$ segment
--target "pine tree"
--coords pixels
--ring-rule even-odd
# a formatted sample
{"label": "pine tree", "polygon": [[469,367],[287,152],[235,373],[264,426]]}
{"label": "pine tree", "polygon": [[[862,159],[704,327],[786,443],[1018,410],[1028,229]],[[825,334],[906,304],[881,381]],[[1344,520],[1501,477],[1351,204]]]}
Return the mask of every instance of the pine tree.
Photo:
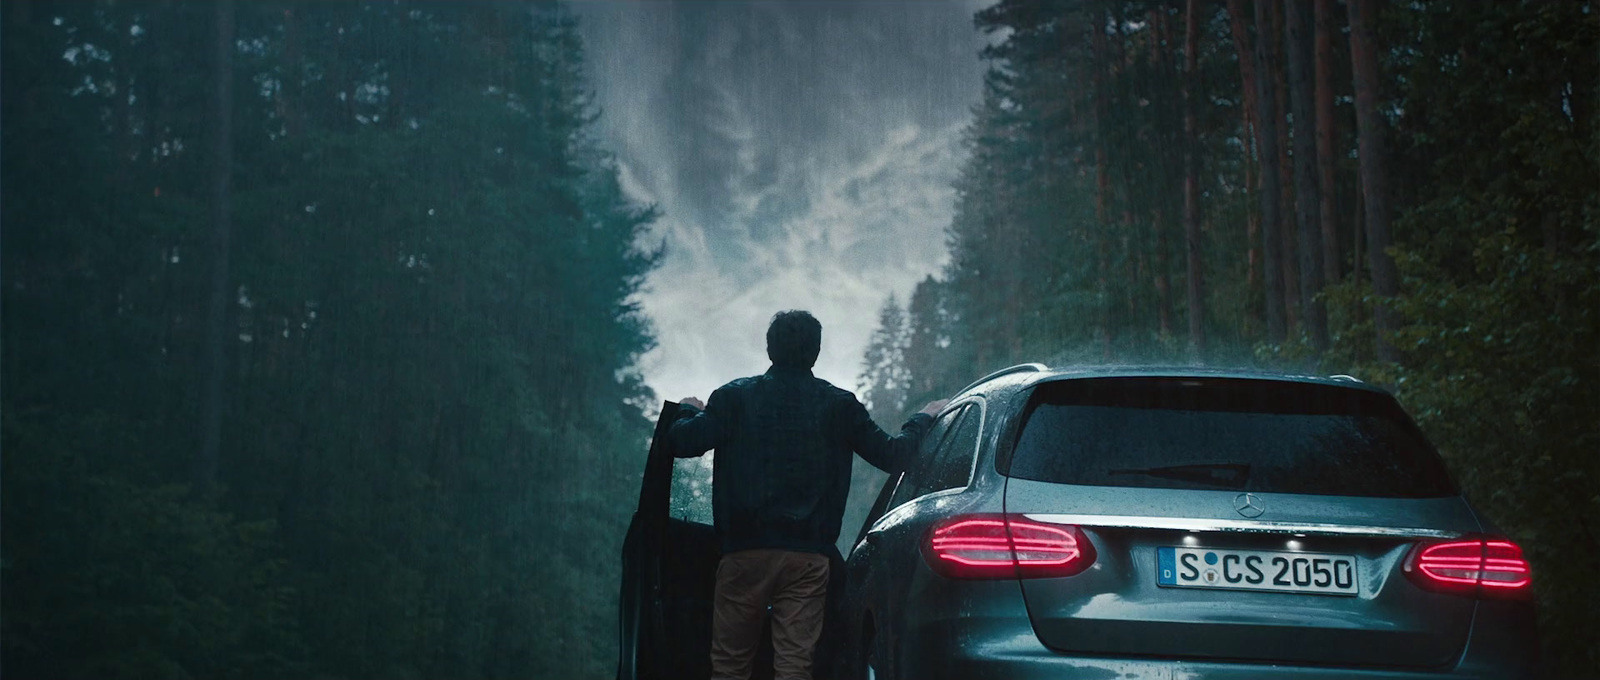
{"label": "pine tree", "polygon": [[909,334],[905,313],[892,293],[879,311],[878,324],[872,335],[864,354],[860,396],[874,420],[886,429],[897,427],[907,414],[907,394],[910,387],[906,356]]}

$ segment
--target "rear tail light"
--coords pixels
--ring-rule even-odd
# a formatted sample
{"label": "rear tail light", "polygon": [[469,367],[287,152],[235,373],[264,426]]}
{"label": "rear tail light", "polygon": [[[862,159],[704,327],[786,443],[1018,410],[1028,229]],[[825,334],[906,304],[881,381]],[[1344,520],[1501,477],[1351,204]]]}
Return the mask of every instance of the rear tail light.
{"label": "rear tail light", "polygon": [[1521,548],[1511,541],[1497,538],[1467,538],[1419,544],[1413,551],[1404,565],[1404,570],[1413,581],[1426,589],[1469,596],[1519,599],[1531,596],[1531,567],[1523,557]]}
{"label": "rear tail light", "polygon": [[1093,545],[1077,526],[1035,522],[1018,515],[987,514],[958,516],[944,520],[934,526],[925,545],[924,555],[931,568],[944,577],[974,579],[1059,577],[1077,574],[1089,567],[1096,557]]}

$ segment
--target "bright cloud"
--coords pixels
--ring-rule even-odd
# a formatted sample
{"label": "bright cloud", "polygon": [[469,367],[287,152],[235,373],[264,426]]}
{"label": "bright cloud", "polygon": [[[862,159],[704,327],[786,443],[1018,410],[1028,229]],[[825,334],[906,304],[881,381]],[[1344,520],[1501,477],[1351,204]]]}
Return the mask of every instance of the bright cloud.
{"label": "bright cloud", "polygon": [[824,345],[815,373],[852,391],[878,309],[891,291],[904,301],[918,280],[942,267],[954,196],[951,185],[961,159],[960,132],[980,94],[982,38],[971,27],[974,4],[892,3],[644,3],[578,3],[602,117],[601,140],[617,154],[624,188],[642,202],[658,204],[664,215],[649,238],[665,243],[669,253],[640,296],[643,307],[655,323],[659,346],[642,360],[645,377],[661,398],[702,397],[729,379],[765,371],[764,332],[768,318],[779,309],[808,308],[824,323]]}

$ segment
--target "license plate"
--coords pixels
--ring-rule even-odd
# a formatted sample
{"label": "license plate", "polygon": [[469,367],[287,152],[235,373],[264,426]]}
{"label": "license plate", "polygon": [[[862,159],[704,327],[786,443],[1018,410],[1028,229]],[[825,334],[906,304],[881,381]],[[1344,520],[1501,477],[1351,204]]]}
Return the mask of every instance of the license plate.
{"label": "license plate", "polygon": [[1158,547],[1158,585],[1165,587],[1184,587],[1302,593],[1352,596],[1357,594],[1356,560],[1354,556],[1317,553],[1235,550],[1182,547]]}

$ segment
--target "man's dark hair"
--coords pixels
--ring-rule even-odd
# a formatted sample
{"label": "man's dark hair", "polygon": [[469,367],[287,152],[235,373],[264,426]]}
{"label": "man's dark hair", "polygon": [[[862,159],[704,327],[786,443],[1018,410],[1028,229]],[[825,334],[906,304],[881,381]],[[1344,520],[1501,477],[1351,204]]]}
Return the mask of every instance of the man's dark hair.
{"label": "man's dark hair", "polygon": [[768,356],[774,365],[791,367],[812,368],[820,352],[821,323],[807,311],[797,310],[785,310],[774,315],[767,331],[766,338]]}

